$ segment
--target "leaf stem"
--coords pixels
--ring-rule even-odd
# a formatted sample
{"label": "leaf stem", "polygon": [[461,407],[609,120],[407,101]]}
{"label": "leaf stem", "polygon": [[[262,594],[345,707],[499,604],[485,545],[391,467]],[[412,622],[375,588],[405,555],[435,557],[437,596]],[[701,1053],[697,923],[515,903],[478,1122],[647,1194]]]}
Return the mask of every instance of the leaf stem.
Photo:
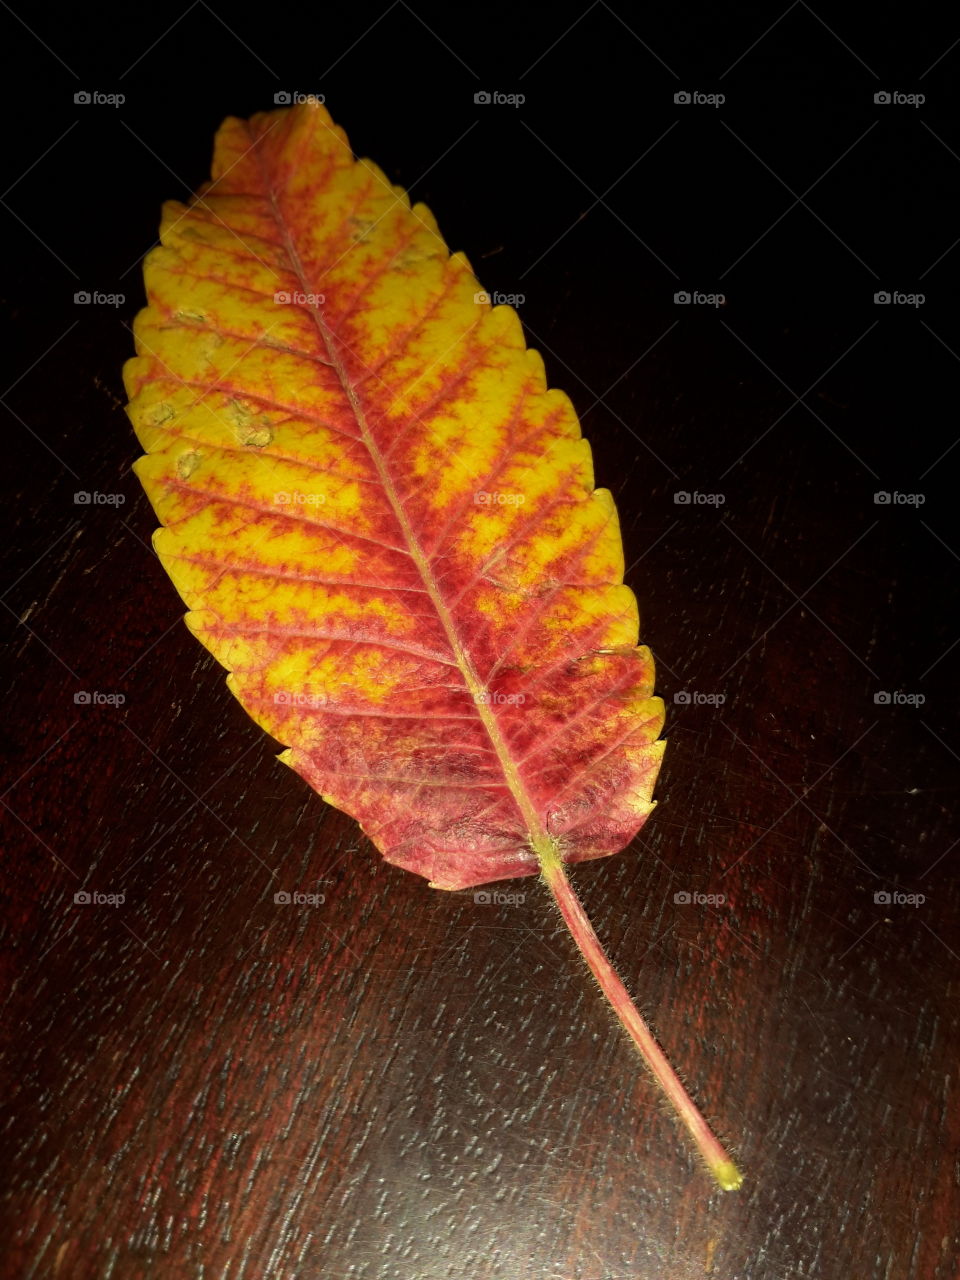
{"label": "leaf stem", "polygon": [[548,836],[533,843],[540,861],[542,877],[552,894],[579,950],[621,1023],[633,1040],[647,1065],[690,1134],[716,1182],[725,1190],[738,1190],[742,1184],[742,1176],[727,1152],[717,1139],[674,1071],[609,960],[568,878],[554,838]]}

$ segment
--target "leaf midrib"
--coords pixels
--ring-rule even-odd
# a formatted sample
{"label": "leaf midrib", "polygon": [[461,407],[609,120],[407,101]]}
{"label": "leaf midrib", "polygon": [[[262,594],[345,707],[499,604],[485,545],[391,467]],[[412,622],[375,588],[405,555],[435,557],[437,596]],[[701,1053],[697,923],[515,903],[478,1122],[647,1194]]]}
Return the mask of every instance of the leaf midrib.
{"label": "leaf midrib", "polygon": [[[556,851],[556,841],[546,831],[489,705],[478,698],[486,690],[459,635],[453,618],[441,594],[427,557],[401,503],[385,460],[369,427],[360,398],[350,382],[331,333],[318,306],[309,303],[309,310],[324,348],[351,410],[410,554],[445,633],[454,660],[472,697],[476,713],[484,727],[498,760],[503,777],[526,826],[530,846],[539,856],[546,847]],[[258,146],[258,140],[254,140],[254,152],[275,223],[291,265],[305,295],[316,294],[318,290],[308,278],[293,238],[282,215],[275,191],[264,169]]]}

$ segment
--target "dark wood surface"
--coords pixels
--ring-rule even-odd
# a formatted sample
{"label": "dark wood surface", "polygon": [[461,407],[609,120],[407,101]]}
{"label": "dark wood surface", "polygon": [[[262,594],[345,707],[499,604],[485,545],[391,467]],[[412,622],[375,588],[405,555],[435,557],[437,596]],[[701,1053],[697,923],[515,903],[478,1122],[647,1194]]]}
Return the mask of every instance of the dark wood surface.
{"label": "dark wood surface", "polygon": [[[510,5],[466,13],[406,4],[307,14],[265,10],[259,21],[205,5],[182,10],[5,14],[9,50],[4,315],[6,536],[3,541],[4,689],[4,1277],[506,1280],[954,1280],[958,1275],[958,830],[956,419],[960,342],[955,305],[960,174],[952,26],[935,8],[877,12],[870,28],[810,7],[646,14],[600,4],[523,14]],[[277,90],[322,92],[355,146],[432,207],[449,244],[466,251],[487,288],[527,295],[519,313],[553,383],[571,394],[621,513],[628,568],[669,709],[657,812],[629,850],[576,871],[576,885],[610,953],[688,1086],[745,1168],[740,1194],[714,1192],[590,982],[536,880],[515,883],[522,905],[480,905],[383,864],[352,821],[313,795],[226,691],[222,672],[181,625],[182,605],[148,545],[155,521],[130,467],[139,450],[123,413],[120,375],[161,202],[201,183],[218,119],[269,107]],[[527,94],[522,108],[473,105],[480,88]],[[680,289],[725,293],[724,308],[673,304]],[[726,94],[721,107],[674,105],[677,89]],[[877,290],[926,294],[922,307],[874,305]],[[73,105],[76,90],[126,94],[123,106]],[[877,90],[925,93],[922,107],[873,103]],[[323,894],[322,906],[276,906],[277,890]],[[121,306],[72,304],[77,290],[125,294]],[[876,491],[923,494],[924,505],[874,502]],[[78,891],[125,895],[122,904],[75,904]],[[77,491],[123,495],[123,505],[75,503]],[[80,691],[123,696],[123,705],[76,703]],[[723,504],[675,502],[680,491],[723,495]]]}

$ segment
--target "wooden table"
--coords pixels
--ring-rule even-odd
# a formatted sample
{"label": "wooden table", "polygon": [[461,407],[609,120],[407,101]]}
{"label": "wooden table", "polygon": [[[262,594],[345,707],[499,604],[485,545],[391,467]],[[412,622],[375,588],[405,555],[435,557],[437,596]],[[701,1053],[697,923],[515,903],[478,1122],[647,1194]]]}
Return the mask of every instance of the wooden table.
{"label": "wooden table", "polygon": [[[770,14],[618,15],[604,5],[519,15],[505,5],[485,18],[402,4],[364,36],[381,9],[297,15],[303,34],[265,10],[262,25],[201,6],[151,47],[174,14],[106,14],[90,28],[9,24],[23,82],[35,89],[10,118],[11,179],[6,228],[10,370],[4,470],[15,528],[3,542],[7,669],[4,727],[5,1276],[177,1280],[488,1280],[956,1280],[958,1265],[958,980],[956,632],[956,412],[960,339],[954,307],[960,164],[947,61],[929,71],[924,107],[873,103],[873,92],[918,78],[949,44],[908,14],[868,32],[831,31],[804,5],[765,34]],[[522,904],[481,905],[385,865],[351,820],[313,795],[226,691],[221,670],[181,625],[182,606],[148,545],[155,521],[130,467],[139,451],[122,411],[120,375],[160,201],[202,181],[218,116],[270,107],[277,89],[321,91],[356,145],[433,207],[449,243],[466,251],[487,289],[526,295],[519,312],[554,384],[571,394],[621,515],[628,568],[669,711],[657,812],[628,851],[576,871],[576,884],[603,940],[687,1085],[744,1165],[740,1193],[715,1193],[595,991],[537,880],[512,883]],[[482,87],[527,95],[521,108],[472,102]],[[127,95],[122,106],[70,101],[83,88]],[[873,303],[880,290],[927,294],[923,305]],[[125,294],[124,303],[72,304],[75,291]],[[322,905],[277,905],[277,891],[323,895]],[[725,305],[673,302],[678,291],[725,295]],[[673,103],[696,86],[726,103]],[[124,900],[76,903],[80,891]]]}

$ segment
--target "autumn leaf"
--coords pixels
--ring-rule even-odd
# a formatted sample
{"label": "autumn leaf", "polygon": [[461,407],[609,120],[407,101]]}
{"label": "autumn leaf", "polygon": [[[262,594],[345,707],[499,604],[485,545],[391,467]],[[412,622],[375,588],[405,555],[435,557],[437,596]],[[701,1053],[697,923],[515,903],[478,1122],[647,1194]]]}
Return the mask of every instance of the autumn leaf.
{"label": "autumn leaf", "polygon": [[280,757],[332,804],[353,815],[387,860],[449,890],[538,873],[549,886],[591,969],[724,1187],[739,1186],[739,1174],[690,1101],[603,953],[564,872],[564,865],[612,854],[628,844],[648,816],[662,752],[663,704],[653,693],[653,661],[639,641],[636,597],[623,583],[624,558],[615,505],[608,490],[595,488],[591,455],[568,397],[546,386],[542,359],[527,347],[514,309],[491,305],[462,253],[449,253],[432,216],[367,160],[357,160],[323,105],[308,103],[223,124],[216,140],[212,178],[189,205],[165,205],[159,246],[144,261],[148,306],[135,321],[137,356],[124,367],[131,419],[146,453],[134,466],[160,521],[154,548],[189,609],[187,625],[229,673],[227,684],[249,714],[287,748]]}

